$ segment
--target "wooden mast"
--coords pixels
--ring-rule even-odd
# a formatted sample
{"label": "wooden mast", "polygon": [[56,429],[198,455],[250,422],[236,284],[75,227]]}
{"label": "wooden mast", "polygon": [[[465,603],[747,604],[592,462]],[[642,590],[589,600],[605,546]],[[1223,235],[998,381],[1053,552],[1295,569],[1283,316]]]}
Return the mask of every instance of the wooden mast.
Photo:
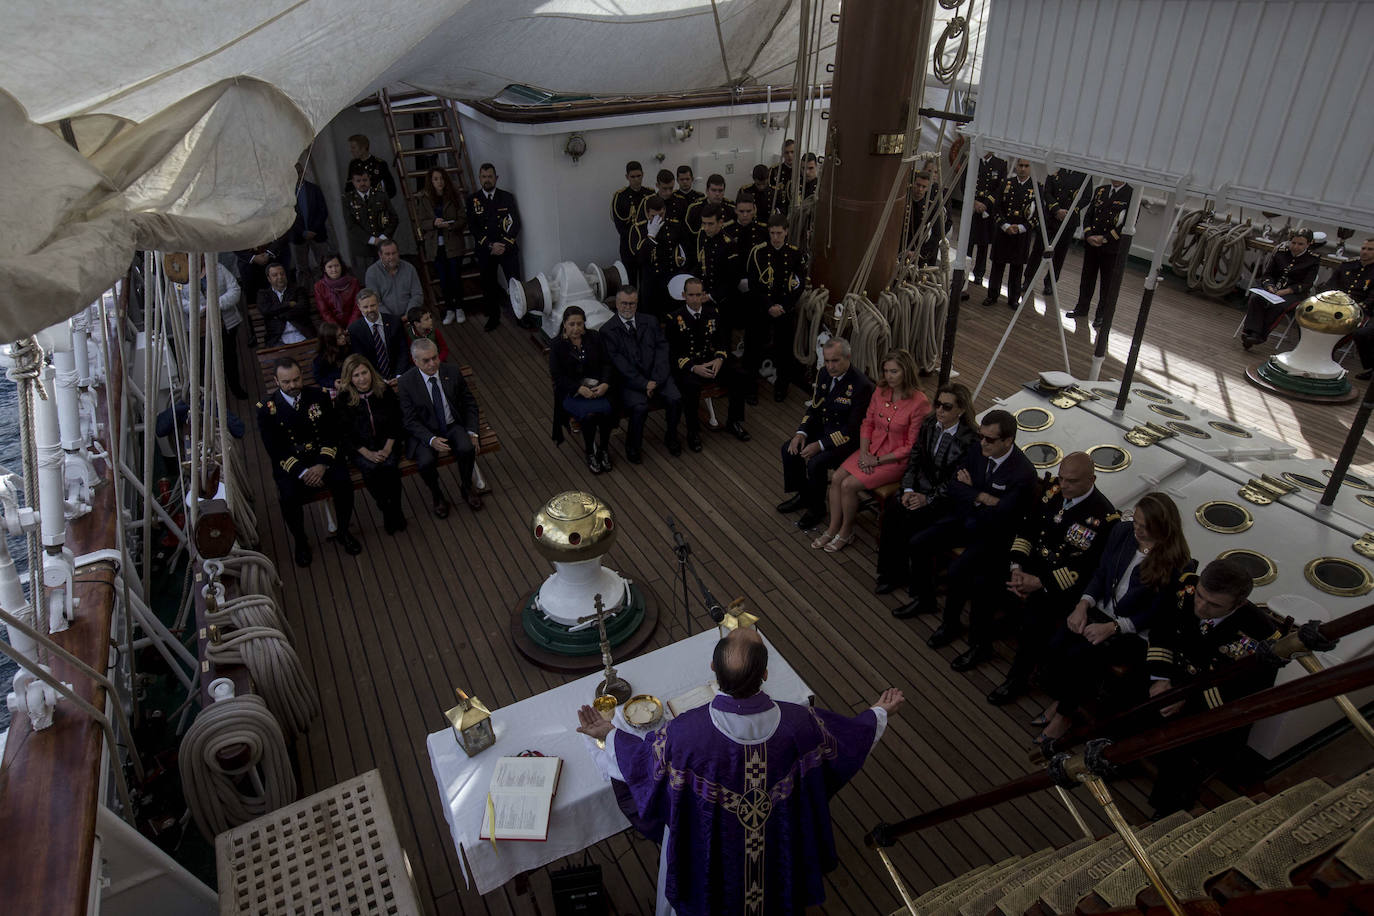
{"label": "wooden mast", "polygon": [[[851,285],[880,220],[896,175],[902,168],[902,142],[909,118],[916,118],[922,99],[910,97],[915,66],[924,67],[934,0],[894,3],[883,0],[845,0],[839,24],[827,140],[825,182],[834,184],[818,194],[811,273],[812,286],[827,286],[831,302],[840,300]],[[864,292],[874,301],[892,280],[906,207],[898,201],[888,216]]]}

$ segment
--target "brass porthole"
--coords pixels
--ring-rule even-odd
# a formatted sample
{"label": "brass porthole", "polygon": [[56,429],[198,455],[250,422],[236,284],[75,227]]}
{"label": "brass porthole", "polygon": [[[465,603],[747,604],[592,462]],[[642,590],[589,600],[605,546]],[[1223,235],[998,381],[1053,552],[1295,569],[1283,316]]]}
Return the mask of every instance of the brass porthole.
{"label": "brass porthole", "polygon": [[1253,524],[1254,519],[1250,512],[1241,505],[1223,500],[1213,500],[1201,504],[1195,512],[1196,520],[1205,528],[1214,532],[1232,534],[1248,530]]}
{"label": "brass porthole", "polygon": [[1063,457],[1062,449],[1053,443],[1041,441],[1030,443],[1022,447],[1023,452],[1037,469],[1047,469],[1058,465]]}
{"label": "brass porthole", "polygon": [[1296,472],[1286,471],[1279,475],[1285,480],[1291,483],[1313,492],[1324,492],[1326,486],[1319,480],[1307,475]]}
{"label": "brass porthole", "polygon": [[1158,392],[1149,389],[1136,387],[1132,389],[1133,393],[1147,400],[1162,404],[1173,404],[1172,399]]}
{"label": "brass porthole", "polygon": [[1250,549],[1240,548],[1222,552],[1217,559],[1230,559],[1236,561],[1251,575],[1256,587],[1270,584],[1277,578],[1278,572],[1277,567],[1269,557]]}
{"label": "brass porthole", "polygon": [[1374,508],[1374,496],[1362,494],[1358,494],[1357,499],[1364,504]]}
{"label": "brass porthole", "polygon": [[[1095,394],[1104,399],[1115,401],[1119,397],[1119,392],[1102,387],[1094,387],[1089,389]],[[1127,403],[1130,403],[1130,399],[1127,397]]]}
{"label": "brass porthole", "polygon": [[[1343,485],[1347,485],[1357,489],[1370,490],[1374,490],[1374,485],[1371,485],[1367,480],[1347,471],[1343,481]],[[1322,472],[1329,480],[1334,472],[1330,469],[1325,469]]]}
{"label": "brass porthole", "polygon": [[1131,455],[1129,451],[1121,447],[1109,444],[1103,444],[1092,447],[1087,452],[1098,471],[1109,473],[1122,470],[1131,464]]}
{"label": "brass porthole", "polygon": [[1025,431],[1037,431],[1049,428],[1054,422],[1054,415],[1050,410],[1040,407],[1026,407],[1014,412],[1018,428]]}
{"label": "brass porthole", "polygon": [[1185,423],[1171,421],[1166,423],[1166,427],[1180,434],[1199,439],[1210,439],[1212,435],[1195,426]]}
{"label": "brass porthole", "polygon": [[1218,431],[1241,438],[1253,438],[1253,434],[1239,425],[1226,421],[1209,421],[1209,426]]}
{"label": "brass porthole", "polygon": [[1150,404],[1148,409],[1165,417],[1178,421],[1186,421],[1190,419],[1189,415],[1178,409],[1160,404]]}
{"label": "brass porthole", "polygon": [[1304,575],[1313,586],[1326,593],[1342,597],[1356,597],[1364,595],[1374,589],[1374,579],[1366,568],[1350,560],[1337,557],[1319,557],[1309,562],[1304,569]]}

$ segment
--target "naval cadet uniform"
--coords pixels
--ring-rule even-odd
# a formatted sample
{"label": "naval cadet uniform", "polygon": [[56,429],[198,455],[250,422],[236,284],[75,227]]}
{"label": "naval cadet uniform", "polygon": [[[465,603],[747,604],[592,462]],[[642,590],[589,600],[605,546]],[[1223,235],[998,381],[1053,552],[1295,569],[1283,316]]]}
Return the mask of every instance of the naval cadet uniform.
{"label": "naval cadet uniform", "polygon": [[791,187],[793,175],[792,167],[783,161],[769,169],[768,182],[772,191],[771,207],[772,211],[785,215],[789,212]]}
{"label": "naval cadet uniform", "polygon": [[917,198],[912,200],[910,205],[907,229],[907,250],[915,248],[927,211],[938,207],[941,212],[933,218],[928,234],[921,242],[917,255],[917,265],[923,267],[935,265],[939,259],[939,247],[941,239],[945,238],[951,224],[947,210],[939,207],[940,195],[939,188],[932,184],[925,198]]}
{"label": "naval cadet uniform", "polygon": [[[521,278],[521,265],[517,240],[520,230],[520,220],[516,200],[513,193],[498,187],[489,192],[480,188],[467,198],[467,226],[474,239],[474,253],[478,264],[487,319],[486,327],[489,331],[499,324],[502,308],[508,301],[508,295],[497,279],[498,268],[504,271],[507,281]],[[492,245],[502,242],[506,247],[501,255],[492,254]]]}
{"label": "naval cadet uniform", "polygon": [[695,260],[698,273],[710,301],[719,312],[728,336],[731,331],[746,328],[744,296],[739,293],[738,284],[742,274],[738,245],[732,230],[723,228],[713,236],[708,236],[703,230],[695,234],[696,245]]}
{"label": "naval cadet uniform", "polygon": [[[700,450],[700,427],[699,406],[703,388],[717,384],[725,386],[728,394],[728,411],[726,424],[739,439],[747,438],[735,424],[742,424],[744,416],[745,388],[748,377],[738,359],[729,353],[730,334],[728,326],[719,310],[708,302],[695,315],[686,304],[669,314],[664,323],[672,369],[680,392],[689,449]],[[719,358],[723,361],[715,379],[704,378],[692,371],[693,367],[709,363]]]}
{"label": "naval cadet uniform", "polygon": [[1291,293],[1282,296],[1278,304],[1252,293],[1248,296],[1246,313],[1242,326],[1243,342],[1252,343],[1264,340],[1281,318],[1297,304],[1307,297],[1315,281],[1320,268],[1320,258],[1309,249],[1296,258],[1288,248],[1274,250],[1261,279],[1261,287],[1273,292],[1283,289],[1292,289]]}
{"label": "naval cadet uniform", "polygon": [[[702,212],[709,202],[704,195],[692,201],[688,206],[684,214],[683,220],[689,232],[695,235],[701,231],[701,218]],[[728,199],[722,198],[718,205],[722,210],[720,220],[723,225],[729,225],[733,223],[736,217],[734,202]]]}
{"label": "naval cadet uniform", "polygon": [[1005,271],[1008,304],[1013,310],[1020,306],[1023,272],[1030,249],[1032,234],[1038,232],[1039,225],[1035,205],[1035,183],[1029,178],[1023,180],[1013,177],[1006,180],[997,197],[995,208],[990,208],[996,228],[996,233],[992,246],[992,264],[987,295],[983,305],[994,305],[1000,294],[1002,279]]}
{"label": "naval cadet uniform", "polygon": [[665,316],[675,303],[667,291],[667,284],[675,275],[694,272],[693,260],[694,254],[693,242],[678,218],[665,217],[654,236],[650,236],[649,219],[641,218],[631,227],[629,240],[632,254],[640,268],[640,309],[656,317]]}
{"label": "naval cadet uniform", "polygon": [[1374,261],[1367,265],[1356,259],[1339,265],[1324,285],[1323,291],[1334,290],[1347,293],[1356,303],[1361,305],[1365,312],[1365,323],[1354,333],[1353,338],[1363,369],[1367,371],[1374,368],[1374,316],[1370,315],[1374,307]]}
{"label": "naval cadet uniform", "polygon": [[[1025,691],[1030,678],[1056,628],[1067,618],[1077,603],[1106,546],[1108,533],[1121,517],[1110,500],[1096,487],[1074,501],[1065,500],[1057,479],[1052,482],[1012,543],[1009,567],[1039,578],[1042,588],[1026,596],[1017,625],[1018,647],[1005,682],[988,697],[992,703],[1004,703]],[[1011,576],[989,575],[975,591],[970,619],[970,643],[979,638],[991,643],[991,626],[994,613],[1008,594],[1005,583]]]}
{"label": "naval cadet uniform", "polygon": [[[1079,293],[1075,307],[1070,314],[1075,317],[1088,316],[1094,289],[1098,287],[1099,303],[1092,322],[1098,326],[1104,318],[1103,303],[1107,301],[1114,283],[1122,232],[1133,191],[1132,186],[1124,183],[1117,189],[1107,182],[1094,190],[1083,219],[1084,255]],[[1090,236],[1103,236],[1106,241],[1099,247],[1086,242]]]}
{"label": "naval cadet uniform", "polygon": [[[676,218],[686,224],[688,212],[697,204],[705,199],[705,193],[694,189],[684,191],[679,188],[673,191],[672,200],[676,202],[674,211]],[[692,229],[693,235],[696,230]]]}
{"label": "naval cadet uniform", "polygon": [[997,234],[994,216],[998,195],[1008,176],[1008,164],[1005,159],[989,154],[978,162],[974,200],[983,203],[987,209],[984,213],[974,213],[967,255],[975,257],[972,273],[971,286],[982,285],[989,249]]}
{"label": "naval cadet uniform", "polygon": [[[1067,221],[1067,225],[1053,249],[1051,262],[1054,279],[1059,277],[1082,213],[1088,205],[1090,198],[1086,192],[1079,197],[1076,206],[1074,200],[1078,190],[1087,179],[1086,173],[1060,168],[1048,176],[1042,187],[1042,203],[1044,207],[1047,233],[1052,243],[1062,224]],[[1039,231],[1033,233],[1031,256],[1025,266],[1023,289],[1029,282],[1044,254],[1046,244]],[[1051,276],[1047,273],[1044,279],[1044,293],[1049,296],[1051,289]],[[1060,210],[1068,211],[1064,221],[1059,220],[1055,215]]]}
{"label": "naval cadet uniform", "polygon": [[822,370],[818,377],[807,409],[795,433],[803,436],[806,444],[818,442],[822,449],[809,459],[789,452],[790,439],[782,444],[783,490],[798,495],[799,504],[794,508],[805,508],[807,516],[818,519],[823,516],[829,471],[839,468],[858,448],[861,425],[874,391],[873,383],[853,365],[837,378]]}
{"label": "naval cadet uniform", "polygon": [[637,215],[641,203],[654,192],[653,188],[642,186],[635,190],[628,185],[613,193],[611,204],[611,218],[618,234],[620,259],[629,275],[629,283],[638,284],[638,266],[629,244],[629,234]]}
{"label": "naval cadet uniform", "polygon": [[[1208,677],[1259,651],[1259,645],[1279,635],[1270,617],[1247,600],[1234,611],[1220,619],[1199,619],[1194,612],[1193,596],[1199,576],[1191,574],[1185,576],[1178,606],[1172,609],[1150,632],[1146,663],[1151,680],[1168,680],[1174,689]],[[1159,772],[1149,799],[1157,814],[1162,815],[1193,807],[1204,779],[1243,749],[1250,729],[1242,728],[1156,756]],[[1278,669],[1262,664],[1247,673],[1190,695],[1178,713],[1157,723],[1163,724],[1210,710],[1273,685]]]}
{"label": "naval cadet uniform", "polygon": [[[770,353],[776,373],[774,385],[774,399],[781,402],[786,396],[788,387],[798,373],[798,366],[793,354],[793,346],[797,317],[797,307],[805,282],[805,267],[802,254],[796,246],[788,242],[776,248],[769,242],[763,242],[751,251],[745,267],[751,301],[745,343],[745,365],[750,373],[756,375],[763,362],[765,350]],[[773,304],[782,305],[783,313],[775,317],[768,313]]]}
{"label": "naval cadet uniform", "polygon": [[320,489],[304,482],[300,475],[316,464],[326,465],[322,483],[333,496],[340,542],[351,555],[362,549],[349,533],[354,500],[354,491],[350,471],[342,457],[338,436],[338,427],[330,397],[319,386],[304,386],[294,404],[279,390],[257,404],[258,422],[265,448],[272,462],[273,476],[278,489],[283,517],[295,544],[297,564],[304,566],[310,563],[310,551],[304,525],[304,503]]}

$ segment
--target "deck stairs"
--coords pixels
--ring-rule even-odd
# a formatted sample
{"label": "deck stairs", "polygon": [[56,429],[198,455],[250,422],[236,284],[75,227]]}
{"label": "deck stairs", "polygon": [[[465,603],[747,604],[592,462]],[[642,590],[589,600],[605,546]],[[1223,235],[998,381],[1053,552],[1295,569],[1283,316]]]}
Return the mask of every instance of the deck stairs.
{"label": "deck stairs", "polygon": [[[1374,769],[1334,787],[1314,777],[1263,799],[1237,798],[1197,815],[1181,812],[1133,828],[1148,856],[1187,913],[1250,914],[1288,912],[1303,914],[1374,912]],[[922,916],[1047,916],[1054,914],[1168,913],[1163,901],[1119,835],[1113,833],[1091,841],[1085,838],[1060,848],[1048,848],[970,870],[914,899],[915,911]],[[903,907],[891,916],[910,913]]]}

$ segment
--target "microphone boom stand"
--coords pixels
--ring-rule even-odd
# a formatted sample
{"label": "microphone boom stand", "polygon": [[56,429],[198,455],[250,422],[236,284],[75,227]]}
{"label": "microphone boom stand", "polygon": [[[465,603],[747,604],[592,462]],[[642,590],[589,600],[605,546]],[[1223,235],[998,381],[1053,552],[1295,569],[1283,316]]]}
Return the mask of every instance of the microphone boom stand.
{"label": "microphone boom stand", "polygon": [[672,517],[668,516],[666,520],[674,541],[674,552],[677,556],[682,584],[687,634],[691,634],[690,603],[690,594],[687,578],[689,570],[701,594],[703,605],[717,626],[721,624],[725,616],[725,609],[714,597],[691,562],[691,548],[682,533],[678,531]]}

